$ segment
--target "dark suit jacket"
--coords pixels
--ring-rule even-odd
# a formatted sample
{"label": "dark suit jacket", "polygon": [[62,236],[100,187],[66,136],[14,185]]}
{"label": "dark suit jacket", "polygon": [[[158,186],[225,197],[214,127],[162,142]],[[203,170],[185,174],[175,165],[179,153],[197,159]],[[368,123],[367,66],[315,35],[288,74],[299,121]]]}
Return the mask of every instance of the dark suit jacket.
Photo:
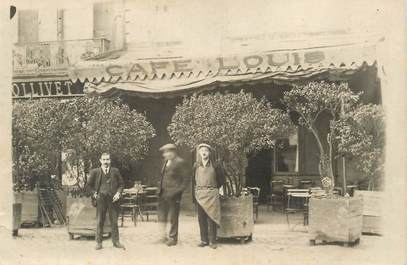
{"label": "dark suit jacket", "polygon": [[[101,180],[102,173],[102,169],[100,168],[95,168],[90,171],[89,177],[86,184],[86,189],[93,194],[98,190],[99,184]],[[111,182],[111,189],[113,193],[113,195],[118,192],[121,193],[124,187],[124,183],[119,170],[117,168],[111,167],[110,168],[110,174],[112,179]]]}
{"label": "dark suit jacket", "polygon": [[[225,181],[225,176],[223,168],[220,163],[214,162],[211,161],[213,167],[214,167],[216,174],[217,189],[224,185]],[[196,181],[195,177],[196,169],[198,166],[197,162],[196,164],[195,162],[193,166],[192,179],[192,194],[193,202],[196,202],[195,195],[195,189]]]}
{"label": "dark suit jacket", "polygon": [[[189,182],[189,169],[185,161],[181,158],[177,156],[177,157],[172,160],[170,165],[166,167],[166,160],[164,163],[161,173],[160,191],[159,194],[164,197],[171,198],[182,193],[186,188]],[[165,176],[165,181],[164,179]]]}

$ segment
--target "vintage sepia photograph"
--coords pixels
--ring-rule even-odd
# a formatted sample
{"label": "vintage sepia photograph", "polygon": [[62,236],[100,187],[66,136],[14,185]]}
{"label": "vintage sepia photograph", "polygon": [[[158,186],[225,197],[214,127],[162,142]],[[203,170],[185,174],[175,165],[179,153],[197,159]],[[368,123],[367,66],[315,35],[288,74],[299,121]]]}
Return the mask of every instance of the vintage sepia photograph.
{"label": "vintage sepia photograph", "polygon": [[148,0],[22,1],[9,1],[3,10],[8,14],[2,35],[8,55],[4,65],[7,76],[2,94],[9,109],[3,116],[9,127],[4,154],[1,191],[6,190],[5,208],[0,208],[0,219],[9,219],[9,224],[0,227],[0,264],[158,264],[223,265],[282,264],[407,264],[405,180],[406,115],[405,104],[405,57],[403,44],[406,21],[403,1],[231,0],[214,1]]}

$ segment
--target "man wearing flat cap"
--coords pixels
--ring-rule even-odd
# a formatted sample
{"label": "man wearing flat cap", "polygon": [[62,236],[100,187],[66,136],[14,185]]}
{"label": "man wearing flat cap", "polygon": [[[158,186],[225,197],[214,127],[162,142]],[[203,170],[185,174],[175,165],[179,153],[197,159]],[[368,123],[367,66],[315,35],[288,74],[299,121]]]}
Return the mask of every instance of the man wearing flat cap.
{"label": "man wearing flat cap", "polygon": [[[173,144],[166,144],[159,149],[162,153],[164,160],[164,162],[161,173],[161,181],[160,183],[158,215],[159,221],[162,225],[163,233],[164,233],[162,241],[169,246],[176,246],[178,239],[178,222],[180,210],[180,205],[182,194],[189,182],[189,171],[185,161],[177,154],[177,146]],[[170,228],[167,239],[166,225],[169,218]]]}
{"label": "man wearing flat cap", "polygon": [[203,143],[198,145],[198,155],[197,162],[193,165],[192,184],[193,201],[197,203],[198,217],[201,241],[198,247],[203,247],[208,246],[214,249],[217,248],[216,240],[217,232],[217,228],[220,224],[221,215],[220,208],[219,188],[223,185],[225,181],[223,168],[212,158],[212,148],[207,144]]}

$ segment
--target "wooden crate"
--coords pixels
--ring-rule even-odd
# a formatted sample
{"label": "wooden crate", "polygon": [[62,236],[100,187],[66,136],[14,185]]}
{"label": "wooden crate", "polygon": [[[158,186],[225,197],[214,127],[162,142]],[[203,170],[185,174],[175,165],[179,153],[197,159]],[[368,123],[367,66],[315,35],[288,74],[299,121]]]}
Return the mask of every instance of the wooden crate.
{"label": "wooden crate", "polygon": [[242,242],[244,242],[252,236],[254,224],[253,213],[253,198],[251,194],[250,195],[237,197],[226,197],[221,199],[221,221],[220,228],[218,232],[218,237],[223,238],[237,238],[242,239]]}
{"label": "wooden crate", "polygon": [[382,216],[382,209],[381,205],[384,196],[383,192],[375,191],[369,191],[355,190],[354,197],[361,197],[363,201],[363,218],[362,233],[381,234],[382,230],[381,228]]}
{"label": "wooden crate", "polygon": [[28,223],[32,224],[36,224],[38,223],[39,213],[39,202],[38,193],[36,189],[32,191],[28,191],[14,192],[14,202],[17,203],[21,203],[22,207],[21,216],[21,223],[23,224]]}
{"label": "wooden crate", "polygon": [[[75,198],[68,196],[66,200],[67,206],[68,228],[68,233],[72,239],[74,234],[75,235],[94,236],[96,232],[96,207],[93,207],[91,203],[91,199],[86,197],[79,197]],[[104,233],[111,233],[111,228],[109,219],[108,212],[105,220]]]}
{"label": "wooden crate", "polygon": [[310,243],[314,245],[316,241],[329,242],[358,243],[361,236],[363,203],[361,198],[351,197],[347,198],[341,197],[336,197],[334,198],[311,198],[309,205],[309,229]]}

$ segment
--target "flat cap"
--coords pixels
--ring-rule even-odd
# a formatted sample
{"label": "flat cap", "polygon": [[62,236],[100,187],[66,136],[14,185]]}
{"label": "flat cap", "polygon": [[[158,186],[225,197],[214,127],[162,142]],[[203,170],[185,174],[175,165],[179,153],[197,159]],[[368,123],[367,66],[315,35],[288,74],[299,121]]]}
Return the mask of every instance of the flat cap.
{"label": "flat cap", "polygon": [[211,146],[205,143],[202,143],[198,145],[198,149],[203,148],[201,147],[205,147],[211,150],[213,148]]}
{"label": "flat cap", "polygon": [[166,144],[159,148],[159,152],[160,150],[161,152],[167,150],[176,150],[177,148],[178,147],[174,144],[170,143],[168,144]]}

